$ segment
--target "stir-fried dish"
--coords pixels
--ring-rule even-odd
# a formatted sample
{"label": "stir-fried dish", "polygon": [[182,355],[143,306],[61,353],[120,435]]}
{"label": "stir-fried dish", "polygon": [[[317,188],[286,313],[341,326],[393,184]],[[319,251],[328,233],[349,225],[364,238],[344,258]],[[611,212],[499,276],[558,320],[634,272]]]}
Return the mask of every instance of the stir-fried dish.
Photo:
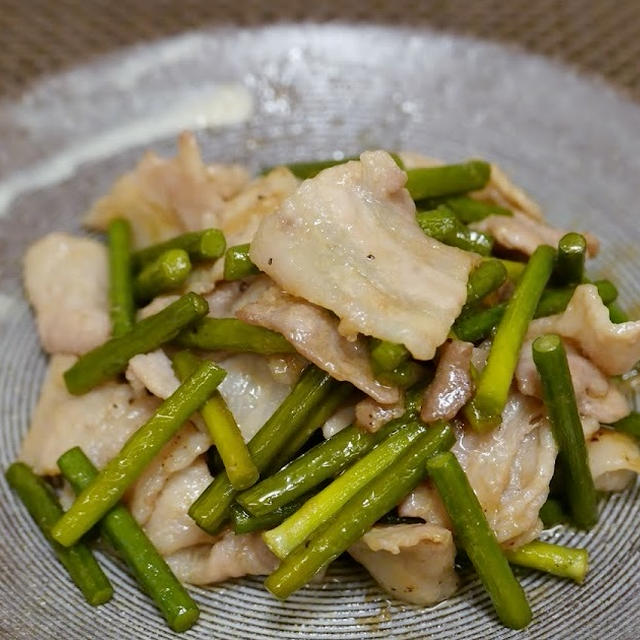
{"label": "stir-fried dish", "polygon": [[537,205],[496,166],[478,159],[451,166],[415,153],[364,152],[358,159],[277,166],[252,179],[241,165],[204,164],[194,137],[183,133],[175,159],[149,153],[90,208],[84,224],[107,237],[50,233],[31,246],[24,259],[25,288],[50,365],[18,461],[7,470],[7,477],[89,603],[102,605],[113,593],[84,536],[98,524],[100,536],[120,554],[174,631],[187,630],[200,613],[183,584],[204,585],[246,575],[266,575],[265,588],[282,600],[321,575],[336,557],[349,552],[393,598],[425,606],[450,598],[460,586],[459,563],[471,565],[488,591],[500,621],[513,628],[526,627],[533,613],[512,568],[516,565],[583,582],[588,570],[587,551],[553,545],[539,538],[545,527],[560,524],[588,530],[597,523],[600,492],[623,491],[640,471],[640,416],[633,411],[630,381],[640,358],[640,321],[630,321],[618,304],[615,284],[596,278],[584,265],[599,249],[588,229],[569,232],[548,225]]}

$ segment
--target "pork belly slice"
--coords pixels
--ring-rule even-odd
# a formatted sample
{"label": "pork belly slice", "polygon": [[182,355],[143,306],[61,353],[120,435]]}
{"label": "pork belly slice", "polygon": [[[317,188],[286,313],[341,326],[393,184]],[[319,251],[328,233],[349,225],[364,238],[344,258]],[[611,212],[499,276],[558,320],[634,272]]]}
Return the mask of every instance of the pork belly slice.
{"label": "pork belly slice", "polygon": [[601,428],[587,443],[587,450],[590,467],[596,489],[600,491],[621,491],[625,489],[640,471],[640,447],[635,439],[628,434]]}
{"label": "pork belly slice", "polygon": [[488,433],[478,433],[468,427],[458,428],[457,440],[452,449],[468,477],[499,542],[508,547],[521,545],[535,538],[540,530],[538,514],[548,495],[550,481],[553,475],[557,449],[542,403],[535,399],[512,392],[503,412],[501,425]]}
{"label": "pork belly slice", "polygon": [[385,151],[363,152],[361,159],[324,170],[314,178],[303,182],[295,193],[284,202],[278,211],[263,219],[251,244],[251,259],[285,291],[334,312],[340,320],[339,330],[342,335],[353,339],[360,333],[404,344],[417,359],[429,360],[444,341],[466,298],[466,285],[469,273],[479,258],[473,254],[446,246],[424,235],[415,220],[415,206],[404,186],[406,175]]}
{"label": "pork belly slice", "polygon": [[429,524],[410,524],[406,525],[375,526],[357,542],[349,548],[349,553],[359,562],[364,565],[374,578],[390,595],[407,602],[424,605],[431,605],[450,597],[458,588],[458,579],[454,569],[455,549],[451,532],[447,529]]}
{"label": "pork belly slice", "polygon": [[31,246],[24,257],[24,279],[27,296],[34,308],[39,335],[44,350],[51,353],[82,354],[101,344],[109,337],[111,329],[108,302],[108,278],[107,255],[105,246],[96,240],[56,232],[46,235]]}
{"label": "pork belly slice", "polygon": [[131,224],[136,248],[166,240],[183,232],[200,230],[217,226],[220,213],[226,201],[238,193],[248,182],[248,172],[238,165],[204,165],[196,140],[192,133],[185,132],[178,138],[178,154],[172,159],[163,158],[150,151],[145,154],[134,170],[120,177],[114,184],[108,194],[94,203],[84,222],[91,228],[105,230],[111,220],[117,217],[126,217]]}
{"label": "pork belly slice", "polygon": [[481,190],[476,191],[471,194],[473,198],[484,201],[488,201],[513,211],[518,211],[530,218],[534,220],[542,221],[544,220],[542,212],[538,204],[521,188],[514,183],[511,179],[498,165],[491,163],[491,169],[490,178],[488,184]]}
{"label": "pork belly slice", "polygon": [[400,418],[405,412],[404,396],[401,396],[398,402],[391,404],[382,404],[369,397],[363,399],[355,405],[355,419],[357,424],[364,429],[372,433],[376,432],[383,426],[394,419]]}
{"label": "pork belly slice", "polygon": [[[579,412],[581,416],[592,418],[601,423],[612,423],[628,415],[631,409],[625,396],[612,380],[608,378],[589,360],[580,354],[574,346],[569,343],[565,343],[565,348]],[[532,340],[526,340],[523,345],[515,375],[519,390],[526,395],[542,398],[542,388],[540,378],[533,361],[532,348]]]}
{"label": "pork belly slice", "polygon": [[66,451],[75,446],[80,446],[96,467],[101,468],[118,452],[129,436],[151,417],[159,403],[156,399],[148,396],[137,398],[129,385],[112,382],[105,383],[80,396],[71,395],[67,391],[62,375],[75,361],[75,356],[53,355],[50,361],[49,366],[31,422],[29,430],[22,444],[20,459],[32,466],[36,473],[42,475],[58,475],[57,459]]}
{"label": "pork belly slice", "polygon": [[397,388],[384,385],[376,380],[371,367],[367,340],[360,336],[355,340],[350,341],[339,333],[338,328],[339,321],[327,310],[283,292],[276,286],[271,286],[256,300],[239,309],[236,316],[247,322],[269,328],[283,334],[299,353],[338,380],[347,380],[379,402],[389,404],[399,401],[400,394]]}
{"label": "pork belly slice", "polygon": [[[457,440],[452,449],[461,464],[499,542],[506,548],[516,548],[536,538],[542,528],[538,514],[548,495],[550,481],[553,475],[557,450],[542,403],[513,391],[504,410],[502,424],[493,431],[481,434],[459,424],[456,429]],[[398,510],[401,516],[423,518],[426,522],[450,528],[450,520],[435,488],[428,481],[418,486],[400,504]]]}
{"label": "pork belly slice", "polygon": [[156,505],[157,500],[168,481],[173,475],[191,466],[197,458],[206,452],[211,445],[210,437],[206,434],[200,431],[189,422],[180,429],[146,468],[133,486],[126,494],[126,499],[132,514],[141,525],[145,525],[151,517]]}
{"label": "pork belly slice", "polygon": [[156,497],[151,514],[145,524],[145,532],[158,551],[165,556],[185,548],[200,544],[210,543],[215,539],[201,529],[188,514],[189,508],[212,481],[211,475],[203,458],[199,456],[191,465],[175,473],[168,478],[161,491]]}
{"label": "pork belly slice", "polygon": [[262,540],[259,533],[250,533],[237,535],[228,530],[215,544],[191,546],[166,556],[166,560],[178,579],[183,582],[198,585],[210,584],[248,575],[266,575],[274,571],[280,563]]}
{"label": "pork belly slice", "polygon": [[474,344],[457,340],[451,340],[444,344],[441,352],[433,382],[426,389],[423,400],[421,412],[421,419],[428,423],[438,420],[451,420],[470,399],[475,388],[471,379],[470,367]]}
{"label": "pork belly slice", "polygon": [[[244,439],[248,442],[262,426],[284,399],[291,389],[292,384],[276,380],[268,359],[261,355],[248,353],[228,356],[216,362],[228,373],[218,388],[237,422]],[[179,382],[173,371],[170,360],[161,349],[147,354],[138,355],[130,360],[126,376],[134,388],[138,390],[142,387],[162,399],[169,397],[179,386]],[[194,417],[194,421],[201,425],[201,421]]]}
{"label": "pork belly slice", "polygon": [[256,177],[223,206],[219,218],[219,226],[224,231],[228,246],[247,243],[251,241],[262,219],[277,210],[285,199],[295,192],[300,182],[287,168],[281,166],[273,169],[264,175]]}
{"label": "pork belly slice", "polygon": [[595,285],[584,284],[577,287],[566,309],[562,314],[534,320],[529,327],[528,337],[532,338],[547,333],[555,333],[574,341],[580,351],[585,355],[603,372],[608,375],[620,375],[630,370],[640,359],[640,321],[631,321],[619,324],[615,324],[610,321],[608,309],[602,302]]}
{"label": "pork belly slice", "polygon": [[[489,216],[483,220],[469,225],[475,229],[487,233],[494,237],[496,243],[505,248],[516,250],[528,255],[532,254],[538,246],[545,244],[555,246],[568,231],[548,225],[543,221],[532,218],[521,212],[516,210],[512,216],[496,215]],[[587,242],[587,252],[590,257],[597,255],[599,248],[599,243],[596,237],[587,232],[583,234]]]}

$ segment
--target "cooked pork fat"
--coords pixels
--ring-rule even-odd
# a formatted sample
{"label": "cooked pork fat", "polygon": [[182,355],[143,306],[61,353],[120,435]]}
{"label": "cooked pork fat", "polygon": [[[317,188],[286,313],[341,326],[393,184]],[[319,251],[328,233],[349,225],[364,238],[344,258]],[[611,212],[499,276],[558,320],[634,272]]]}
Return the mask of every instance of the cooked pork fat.
{"label": "cooked pork fat", "polygon": [[[470,226],[475,229],[490,234],[500,246],[519,251],[527,255],[531,255],[537,247],[544,244],[556,247],[558,242],[568,231],[550,226],[544,222],[533,218],[517,210],[511,216],[499,215],[492,215],[479,222],[472,223]],[[591,234],[583,233],[587,243],[588,255],[593,257],[598,254],[599,246],[598,240]]]}
{"label": "cooked pork fat", "polygon": [[202,530],[188,514],[189,508],[210,483],[212,479],[205,462],[201,456],[189,466],[175,473],[169,477],[155,501],[152,512],[145,525],[145,531],[154,545],[162,555],[168,555],[184,548],[213,541],[212,537]]}
{"label": "cooked pork fat", "polygon": [[587,449],[590,467],[596,489],[600,491],[620,491],[626,488],[635,476],[640,473],[640,447],[635,439],[627,434],[601,428],[587,443]]}
{"label": "cooked pork fat", "polygon": [[324,170],[314,178],[303,182],[295,193],[285,201],[278,211],[264,218],[251,244],[251,259],[287,292],[333,311],[340,318],[339,332],[352,340],[360,333],[404,344],[417,359],[431,360],[436,349],[446,338],[451,325],[465,302],[467,277],[479,258],[470,253],[446,246],[424,235],[415,221],[415,206],[404,186],[407,176],[385,151],[364,152],[359,162],[351,162]]}
{"label": "cooked pork fat", "polygon": [[434,379],[432,383],[426,389],[422,404],[421,415],[422,420],[428,423],[438,420],[451,420],[470,399],[473,393],[474,387],[471,377],[470,366],[474,344],[457,340],[450,340],[442,347]]}
{"label": "cooked pork fat", "polygon": [[[517,547],[535,538],[541,529],[538,514],[548,495],[550,481],[553,475],[557,450],[542,404],[535,399],[513,392],[504,410],[502,424],[492,431],[481,434],[466,426],[458,425],[456,429],[457,440],[452,449],[460,462],[498,540],[504,547]],[[428,481],[420,485],[405,498],[399,506],[400,516],[421,517],[427,522],[450,528],[449,518],[437,492]]]}
{"label": "cooked pork fat", "polygon": [[253,533],[237,535],[229,531],[212,545],[198,545],[181,550],[166,557],[168,563],[180,581],[196,585],[209,584],[247,575],[265,575],[274,571],[278,565],[278,561],[262,540],[259,533]]}
{"label": "cooked pork fat", "polygon": [[181,233],[218,226],[219,216],[226,201],[238,193],[248,182],[248,173],[243,167],[236,165],[204,165],[196,140],[192,133],[184,133],[179,137],[177,157],[169,159],[162,158],[151,152],[146,153],[133,171],[117,180],[108,194],[95,203],[84,220],[90,228],[105,230],[111,220],[117,217],[125,217],[131,222],[135,247],[142,247],[169,239]]}
{"label": "cooked pork fat", "polygon": [[608,309],[603,303],[595,285],[584,284],[577,287],[569,304],[562,314],[534,320],[529,327],[528,337],[532,338],[547,333],[556,333],[563,337],[573,340],[581,352],[585,355],[603,372],[608,375],[621,375],[633,368],[640,358],[640,321],[631,321],[616,325],[610,321]]}
{"label": "cooked pork fat", "polygon": [[492,162],[489,182],[483,190],[473,192],[472,197],[482,200],[488,200],[498,205],[514,211],[518,211],[535,220],[543,221],[543,215],[540,208],[522,188],[518,187],[502,169],[497,165]]}
{"label": "cooked pork fat", "polygon": [[70,448],[78,445],[98,468],[103,467],[121,448],[130,435],[150,417],[160,402],[150,396],[136,397],[131,387],[127,384],[108,382],[80,396],[71,395],[67,392],[62,374],[76,361],[74,356],[52,355],[38,402],[32,416],[30,428],[22,444],[20,459],[32,466],[35,472],[42,475],[58,475],[57,459]]}
{"label": "cooked pork fat", "polygon": [[211,444],[209,436],[195,428],[191,423],[186,423],[171,440],[167,443],[142,474],[127,495],[130,509],[133,515],[140,524],[146,524],[153,512],[158,498],[170,477],[193,464],[198,457],[207,451]]}
{"label": "cooked pork fat", "polygon": [[[612,380],[604,375],[595,365],[582,355],[571,344],[566,343],[565,348],[579,412],[584,417],[590,417],[601,423],[612,423],[629,414],[630,408],[625,396]],[[532,340],[526,340],[523,345],[515,375],[519,390],[526,395],[542,398],[542,390],[540,378],[533,361],[532,348]]]}
{"label": "cooked pork fat", "polygon": [[179,382],[173,370],[171,362],[163,350],[159,349],[149,353],[135,355],[129,362],[125,376],[134,389],[139,392],[144,389],[159,398],[166,399],[178,388]]}
{"label": "cooked pork fat", "polygon": [[[246,441],[250,440],[276,409],[291,389],[291,384],[276,380],[269,364],[268,359],[260,355],[247,353],[228,356],[217,363],[228,373],[218,389],[229,407]],[[175,391],[179,384],[169,359],[161,349],[148,354],[138,355],[131,359],[125,376],[138,393],[142,386],[159,398],[165,399]]]}
{"label": "cooked pork fat", "polygon": [[359,562],[364,565],[374,578],[385,590],[398,599],[417,604],[430,605],[450,597],[457,589],[458,579],[454,569],[455,549],[451,532],[447,529],[429,524],[409,524],[409,525],[375,526],[356,543],[349,548],[349,553]]}
{"label": "cooked pork fat", "polygon": [[109,337],[111,328],[108,305],[108,282],[107,253],[104,245],[95,240],[73,236],[65,233],[50,233],[30,246],[24,260],[24,281],[27,295],[34,308],[38,330],[43,348],[50,353],[82,354],[99,345]]}
{"label": "cooked pork fat", "polygon": [[366,430],[373,433],[379,430],[385,424],[394,419],[401,417],[405,413],[404,397],[401,397],[399,401],[393,404],[383,404],[376,402],[372,397],[368,397],[355,404],[355,417],[357,424]]}
{"label": "cooked pork fat", "polygon": [[389,404],[398,401],[400,394],[398,389],[378,382],[374,376],[370,363],[368,343],[361,337],[351,341],[341,335],[338,330],[339,321],[327,310],[283,292],[276,286],[271,286],[256,300],[238,310],[237,317],[247,322],[265,327],[282,333],[299,353],[338,380],[347,380],[379,402]]}
{"label": "cooked pork fat", "polygon": [[458,429],[456,442],[452,448],[467,476],[499,541],[507,546],[518,546],[535,538],[540,529],[538,514],[548,495],[549,485],[554,469],[557,448],[541,402],[517,393],[512,393],[503,412],[501,425],[492,431],[480,434],[467,427]]}

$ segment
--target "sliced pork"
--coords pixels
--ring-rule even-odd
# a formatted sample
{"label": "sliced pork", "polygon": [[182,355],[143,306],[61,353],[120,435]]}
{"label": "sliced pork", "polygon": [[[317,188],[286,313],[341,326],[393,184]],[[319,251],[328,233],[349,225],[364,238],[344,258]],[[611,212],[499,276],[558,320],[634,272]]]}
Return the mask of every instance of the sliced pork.
{"label": "sliced pork", "polygon": [[398,599],[417,604],[430,605],[450,597],[457,589],[458,579],[454,569],[455,549],[451,532],[444,528],[428,524],[411,524],[407,525],[375,526],[356,543],[349,548],[349,553],[359,562],[364,565],[378,583],[389,593]]}
{"label": "sliced pork", "polygon": [[418,517],[422,519],[427,523],[450,529],[452,529],[452,524],[445,507],[435,487],[428,479],[420,484],[401,501],[397,508],[398,514],[402,517]]}
{"label": "sliced pork", "polygon": [[470,370],[473,344],[457,340],[450,340],[442,347],[434,379],[426,389],[422,404],[421,413],[422,420],[428,423],[438,420],[451,420],[472,397],[474,389]]}
{"label": "sliced pork", "polygon": [[518,187],[498,165],[492,163],[490,177],[489,181],[485,188],[472,194],[472,197],[482,200],[487,200],[498,205],[514,211],[519,211],[532,219],[542,221],[543,217],[541,209],[522,188]]}
{"label": "sliced pork", "polygon": [[608,375],[621,375],[630,370],[640,359],[640,321],[631,321],[616,325],[610,321],[607,307],[603,303],[595,285],[584,284],[577,287],[566,309],[562,314],[534,320],[529,327],[528,337],[532,338],[547,333],[555,333],[574,341],[580,351],[585,355],[603,372]]}
{"label": "sliced pork", "polygon": [[465,303],[467,276],[479,258],[473,254],[446,246],[424,235],[415,221],[415,206],[404,186],[406,175],[385,151],[363,152],[360,162],[351,162],[324,170],[312,179],[304,181],[296,192],[282,204],[278,212],[264,218],[251,245],[251,259],[286,291],[332,311],[340,318],[339,332],[352,339],[360,333],[404,344],[417,359],[429,360],[446,338],[451,325]]}
{"label": "sliced pork", "polygon": [[368,397],[355,404],[355,417],[357,424],[367,431],[372,432],[376,432],[385,424],[394,419],[401,417],[405,411],[404,398],[393,404],[382,404],[377,402],[372,398]]}
{"label": "sliced pork", "polygon": [[166,557],[168,563],[180,581],[196,585],[209,584],[247,575],[265,575],[274,571],[278,565],[278,561],[262,540],[259,533],[253,533],[236,535],[229,531],[213,544],[193,546],[179,551]]}
{"label": "sliced pork", "polygon": [[80,446],[96,467],[101,468],[119,451],[130,435],[149,419],[159,404],[157,400],[149,396],[137,397],[129,385],[112,382],[105,383],[80,396],[71,395],[67,392],[62,375],[75,361],[75,356],[53,355],[50,361],[38,402],[32,416],[31,425],[22,445],[20,459],[32,466],[35,472],[42,475],[58,475],[57,459],[71,447]]}
{"label": "sliced pork", "polygon": [[[532,218],[521,212],[516,210],[512,216],[496,215],[489,216],[483,220],[470,224],[472,228],[489,234],[495,239],[496,243],[505,248],[519,251],[530,256],[537,247],[544,244],[556,247],[558,242],[568,231],[551,226],[542,221]],[[592,257],[598,254],[599,247],[598,241],[591,233],[583,233],[587,242],[588,255]]]}
{"label": "sliced pork", "polygon": [[156,548],[163,555],[167,555],[190,546],[201,544],[211,543],[214,539],[200,528],[188,514],[189,508],[210,483],[212,479],[205,462],[202,457],[198,457],[192,464],[170,476],[157,496],[150,516],[145,524],[145,531]]}
{"label": "sliced pork", "polygon": [[[282,402],[292,387],[293,382],[284,382],[282,376],[279,381],[273,373],[268,359],[261,355],[248,353],[227,356],[219,360],[218,364],[227,372],[225,377],[218,389],[229,407],[246,441],[250,440]],[[142,387],[163,400],[168,397],[178,388],[179,382],[173,371],[171,362],[161,349],[148,354],[138,355],[131,359],[125,376],[137,391]],[[198,425],[203,426],[198,416],[193,416]]]}
{"label": "sliced pork", "polygon": [[218,364],[228,373],[218,388],[232,413],[242,433],[244,439],[247,443],[270,417],[291,390],[292,385],[281,381],[276,381],[273,375],[267,358],[256,354],[247,353],[234,355],[221,360]]}
{"label": "sliced pork", "polygon": [[600,491],[620,491],[626,488],[640,471],[640,447],[635,439],[627,434],[601,428],[587,443],[587,450],[590,467],[596,489]]}
{"label": "sliced pork", "polygon": [[108,194],[94,203],[85,220],[88,227],[105,230],[112,218],[124,216],[130,221],[136,247],[140,247],[166,240],[185,231],[200,230],[218,226],[220,214],[227,200],[236,195],[248,182],[248,174],[244,168],[237,165],[204,165],[196,140],[192,133],[184,133],[179,137],[177,157],[169,159],[162,158],[151,152],[146,153],[133,171],[118,179]]}
{"label": "sliced pork", "polygon": [[503,413],[501,426],[486,433],[478,433],[467,427],[457,429],[457,440],[452,449],[466,473],[499,542],[511,546],[517,546],[535,538],[540,530],[538,514],[548,495],[550,481],[553,475],[557,449],[542,404],[537,400],[512,392]]}
{"label": "sliced pork", "polygon": [[277,167],[266,174],[258,177],[253,180],[233,198],[226,202],[220,214],[219,221],[219,227],[224,231],[228,246],[247,243],[251,241],[262,219],[266,216],[276,211],[284,200],[296,190],[300,181],[285,167]]}
{"label": "sliced pork", "polygon": [[388,404],[397,402],[400,396],[399,389],[382,384],[375,379],[371,366],[367,341],[362,337],[351,341],[339,334],[338,327],[339,321],[327,310],[282,292],[278,287],[271,286],[255,301],[237,310],[237,317],[247,322],[265,327],[282,333],[299,353],[338,380],[347,380],[379,402]]}
{"label": "sliced pork", "polygon": [[[565,348],[579,412],[582,416],[593,418],[598,422],[605,423],[613,423],[629,414],[630,408],[626,397],[611,379],[607,377],[591,362],[579,353],[575,347],[566,342]],[[526,340],[523,345],[515,375],[519,390],[526,395],[542,398],[542,388],[540,378],[534,363],[532,353],[532,340]]]}
{"label": "sliced pork", "polygon": [[50,233],[31,245],[24,258],[24,279],[27,296],[34,308],[38,330],[43,348],[50,353],[82,354],[101,344],[109,337],[111,329],[108,302],[107,252],[104,244],[92,239],[77,237],[64,233]]}
{"label": "sliced pork", "polygon": [[128,381],[136,391],[140,392],[142,388],[159,398],[166,399],[178,388],[179,382],[173,370],[171,361],[161,348],[146,354],[139,354],[130,359],[125,375]]}
{"label": "sliced pork", "polygon": [[130,509],[133,515],[140,524],[146,524],[153,512],[158,498],[170,477],[193,464],[198,457],[207,451],[211,444],[209,436],[195,428],[191,423],[186,423],[178,432],[164,447],[144,471],[127,495]]}

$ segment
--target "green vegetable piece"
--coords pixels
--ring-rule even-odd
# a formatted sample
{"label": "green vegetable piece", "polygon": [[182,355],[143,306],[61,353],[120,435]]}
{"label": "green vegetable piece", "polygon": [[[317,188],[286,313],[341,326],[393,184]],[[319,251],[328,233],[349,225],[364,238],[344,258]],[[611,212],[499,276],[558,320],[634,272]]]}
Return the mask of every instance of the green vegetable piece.
{"label": "green vegetable piece", "polygon": [[[199,618],[199,609],[163,558],[153,545],[140,526],[124,506],[118,504],[109,511],[100,522],[101,533],[112,545],[129,566],[144,592],[151,597],[173,631],[182,632],[190,628]],[[80,448],[75,447],[62,455],[57,462],[59,468],[76,493],[80,493],[90,485],[98,475],[98,471]]]}
{"label": "green vegetable piece", "polygon": [[412,360],[407,360],[392,370],[385,370],[379,371],[374,368],[374,374],[377,380],[383,384],[399,387],[405,389],[412,386],[428,377],[431,372],[431,368]]}
{"label": "green vegetable piece", "polygon": [[417,421],[398,430],[376,446],[371,451],[346,470],[322,491],[308,500],[297,512],[289,517],[279,526],[263,534],[263,540],[275,555],[283,559],[324,523],[330,519],[362,488],[385,470],[407,450],[411,443],[425,433],[426,427]]}
{"label": "green vegetable piece", "polygon": [[306,500],[307,496],[295,501],[278,508],[264,515],[259,516],[255,516],[246,511],[238,503],[232,503],[230,507],[231,523],[233,529],[236,534],[249,533],[255,531],[262,531],[277,526],[296,511]]}
{"label": "green vegetable piece", "polygon": [[609,426],[616,430],[629,434],[639,439],[640,439],[640,414],[636,411],[632,411],[629,415],[617,421]]}
{"label": "green vegetable piece", "polygon": [[416,215],[416,219],[423,232],[427,235],[445,244],[486,256],[490,254],[493,246],[493,239],[484,233],[470,229],[461,223],[450,209],[444,205],[440,205],[437,209],[430,211],[419,211]]}
{"label": "green vegetable piece", "polygon": [[407,423],[405,419],[401,418],[385,424],[377,433],[367,432],[355,425],[345,428],[312,448],[275,473],[237,496],[236,500],[248,511],[256,516],[265,515],[308,493],[327,480],[336,476],[350,464],[369,452],[377,443]]}
{"label": "green vegetable piece", "polygon": [[612,323],[616,324],[620,324],[626,322],[630,320],[629,316],[617,303],[613,302],[607,305],[609,312],[609,316]]}
{"label": "green vegetable piece", "polygon": [[[248,447],[253,461],[260,472],[265,471],[291,438],[309,417],[316,407],[335,391],[338,383],[325,373],[311,364],[305,370],[287,397],[250,441]],[[229,517],[229,508],[237,492],[233,488],[226,473],[220,473],[191,506],[189,514],[202,529],[212,534],[216,533]]]}
{"label": "green vegetable piece", "polygon": [[292,163],[285,165],[295,176],[303,180],[315,177],[320,172],[325,169],[352,161],[359,161],[359,156],[350,156],[339,160],[330,160]]}
{"label": "green vegetable piece", "polygon": [[507,259],[500,259],[500,261],[506,269],[508,277],[511,281],[516,282],[518,281],[523,272],[526,267],[526,263]]}
{"label": "green vegetable piece", "polygon": [[529,543],[517,549],[505,551],[505,555],[509,563],[519,566],[535,569],[561,577],[569,578],[580,584],[584,581],[589,565],[588,553],[586,549],[578,548],[570,548],[537,540]]}
{"label": "green vegetable piece", "polygon": [[489,259],[481,262],[470,274],[467,285],[467,299],[465,304],[466,308],[475,305],[491,293],[497,290],[507,279],[507,271],[502,262],[496,259]]}
{"label": "green vegetable piece", "polygon": [[314,533],[308,541],[294,549],[280,565],[265,581],[266,588],[278,598],[284,599],[308,582],[320,570],[334,560],[373,526],[383,516],[399,503],[426,475],[425,461],[437,452],[450,448],[454,441],[454,435],[447,424],[434,424],[406,450],[404,454],[351,498],[335,516]]}
{"label": "green vegetable piece", "polygon": [[535,250],[506,308],[495,335],[486,366],[480,374],[474,399],[467,405],[465,413],[472,427],[479,431],[486,431],[500,424],[502,412],[506,402],[523,340],[540,298],[552,271],[555,252],[550,246],[542,245]]}
{"label": "green vegetable piece", "polygon": [[[239,490],[245,489],[253,485],[259,479],[259,472],[252,460],[240,430],[233,416],[220,392],[216,389],[208,400],[201,406],[200,413],[215,446],[221,458],[229,479],[234,489]],[[202,362],[199,358],[187,351],[183,351],[176,354],[173,359],[173,365],[178,378],[183,381],[195,372]]]}
{"label": "green vegetable piece", "polygon": [[489,337],[494,330],[498,325],[504,314],[506,307],[506,303],[502,303],[493,307],[478,310],[470,309],[460,315],[456,320],[452,328],[454,334],[461,340],[471,342],[478,342]]}
{"label": "green vegetable piece", "polygon": [[392,371],[404,363],[410,358],[410,354],[404,345],[374,338],[370,342],[370,350],[373,372]]}
{"label": "green vegetable piece", "polygon": [[484,188],[489,180],[491,171],[491,167],[489,163],[479,160],[472,160],[465,163],[407,170],[407,180],[406,187],[414,200],[422,200],[428,198],[456,195]]}
{"label": "green vegetable piece", "polygon": [[236,245],[228,248],[225,254],[224,267],[224,279],[229,281],[241,279],[253,275],[259,274],[260,270],[251,260],[249,253],[250,249],[250,243],[240,245]]}
{"label": "green vegetable piece", "polygon": [[294,348],[281,334],[262,327],[249,324],[235,318],[213,318],[207,317],[181,333],[176,339],[176,343],[183,347],[214,351],[252,352],[267,355],[295,352]]}
{"label": "green vegetable piece", "polygon": [[85,393],[94,387],[124,371],[132,357],[141,353],[147,353],[175,338],[182,329],[206,315],[208,308],[207,300],[194,293],[188,293],[156,314],[137,322],[127,334],[111,339],[80,357],[63,375],[67,389],[72,394],[78,395]]}
{"label": "green vegetable piece", "polygon": [[461,222],[465,224],[480,221],[491,215],[496,215],[511,216],[514,214],[510,210],[499,206],[495,204],[482,201],[463,196],[448,198],[443,203],[453,211]]}
{"label": "green vegetable piece", "polygon": [[73,544],[103,517],[122,497],[125,492],[137,479],[152,460],[195,411],[199,409],[222,381],[226,373],[212,362],[204,362],[174,393],[161,404],[151,418],[130,436],[120,451],[99,473],[95,479],[77,498],[71,507],[52,529],[52,537],[65,547]]}
{"label": "green vegetable piece", "polygon": [[583,431],[576,403],[574,390],[564,347],[561,339],[556,335],[545,335],[536,339],[532,345],[533,359],[542,382],[543,396],[554,437],[558,446],[558,461],[563,472],[563,486],[572,520],[580,528],[589,529],[597,520],[597,500],[593,480],[589,466]]}
{"label": "green vegetable piece", "polygon": [[110,600],[113,594],[112,586],[87,546],[81,542],[67,548],[62,546],[53,539],[50,532],[51,528],[64,513],[52,489],[23,462],[15,462],[7,470],[5,476],[9,485],[15,491],[33,519],[51,545],[56,556],[67,571],[70,577],[82,593],[88,603],[95,607]]}
{"label": "green vegetable piece", "polygon": [[135,308],[131,270],[131,230],[128,221],[118,217],[110,222],[108,228],[109,287],[110,315],[112,330],[112,336],[117,337],[125,334],[131,330],[135,321]]}
{"label": "green vegetable piece", "polygon": [[166,252],[173,249],[180,249],[187,252],[192,263],[215,260],[224,254],[226,247],[226,241],[221,231],[217,229],[208,229],[202,231],[190,232],[177,236],[167,241],[144,248],[135,252],[132,257],[134,269],[139,270],[159,257]]}
{"label": "green vegetable piece", "polygon": [[554,281],[561,285],[576,285],[582,282],[584,275],[584,268],[586,256],[587,244],[583,235],[574,232],[570,232],[563,236],[559,241],[554,272]]}
{"label": "green vegetable piece", "polygon": [[270,469],[276,470],[291,461],[298,452],[307,442],[316,430],[322,427],[325,423],[347,399],[353,396],[354,388],[350,383],[345,382],[338,384],[333,392],[315,406],[307,418],[301,425],[296,433],[292,435],[287,443],[280,452],[270,464]]}
{"label": "green vegetable piece", "polygon": [[181,249],[170,249],[151,262],[144,266],[135,278],[134,283],[134,291],[136,300],[142,303],[147,302],[159,294],[176,290],[185,282],[191,271],[191,263],[187,252]]}
{"label": "green vegetable piece", "polygon": [[603,279],[592,282],[597,288],[602,301],[605,305],[609,305],[615,301],[618,297],[619,293],[617,288],[611,281],[606,279]]}
{"label": "green vegetable piece", "polygon": [[539,516],[542,521],[545,528],[550,528],[559,524],[568,522],[568,519],[559,501],[553,498],[548,498],[540,510]]}
{"label": "green vegetable piece", "polygon": [[488,522],[481,506],[462,468],[454,455],[448,451],[433,457],[426,462],[428,472],[438,491],[452,522],[457,545],[466,552],[491,599],[499,618],[508,628],[519,629],[526,627],[531,620],[531,611],[525,595],[519,583],[515,578]]}

